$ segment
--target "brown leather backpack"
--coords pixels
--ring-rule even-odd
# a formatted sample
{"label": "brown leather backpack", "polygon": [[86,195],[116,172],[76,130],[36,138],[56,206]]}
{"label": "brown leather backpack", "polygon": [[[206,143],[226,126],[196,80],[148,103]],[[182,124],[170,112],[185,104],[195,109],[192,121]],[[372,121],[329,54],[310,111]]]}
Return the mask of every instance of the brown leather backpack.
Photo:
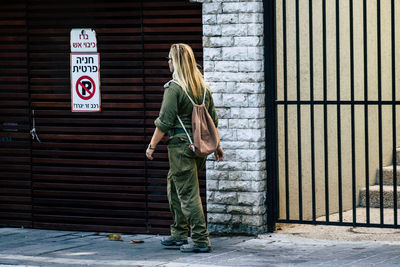
{"label": "brown leather backpack", "polygon": [[[205,157],[216,151],[220,142],[219,132],[205,106],[206,88],[204,88],[203,102],[199,105],[196,104],[185,90],[180,86],[185,92],[189,99],[193,103],[192,118],[192,124],[193,142],[183,123],[177,114],[177,117],[185,132],[188,137],[190,143],[190,147],[195,154],[200,157]],[[179,86],[179,83],[175,81],[172,82],[176,82]]]}

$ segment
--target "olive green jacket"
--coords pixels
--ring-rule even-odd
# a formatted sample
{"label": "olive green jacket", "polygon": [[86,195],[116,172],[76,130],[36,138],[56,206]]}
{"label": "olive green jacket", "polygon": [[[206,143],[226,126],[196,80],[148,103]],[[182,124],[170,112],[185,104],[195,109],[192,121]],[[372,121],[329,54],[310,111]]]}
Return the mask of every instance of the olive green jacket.
{"label": "olive green jacket", "polygon": [[[191,129],[192,127],[191,121],[193,106],[186,94],[181,87],[176,83],[172,80],[164,85],[165,90],[164,92],[162,104],[160,111],[159,116],[154,122],[156,127],[160,130],[165,133],[172,129],[177,129],[182,127],[177,118],[177,114],[179,116],[185,126],[186,129]],[[215,108],[211,92],[208,89],[206,93],[205,104],[207,109],[210,115],[213,120],[216,127],[218,127],[218,119]],[[195,97],[189,89],[189,95],[193,100],[197,104],[201,104],[203,99],[203,92],[201,96]]]}

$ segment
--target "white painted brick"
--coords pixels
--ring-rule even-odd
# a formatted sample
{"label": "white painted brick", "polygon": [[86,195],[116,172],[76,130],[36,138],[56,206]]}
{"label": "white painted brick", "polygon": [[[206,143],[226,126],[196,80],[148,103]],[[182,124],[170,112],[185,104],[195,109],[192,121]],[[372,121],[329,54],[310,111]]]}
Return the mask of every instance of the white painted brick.
{"label": "white painted brick", "polygon": [[223,105],[223,94],[221,93],[213,93],[213,97],[214,105],[217,107],[222,107]]}
{"label": "white painted brick", "polygon": [[260,44],[260,40],[263,39],[257,36],[247,36],[245,37],[234,37],[234,45],[237,46],[241,47],[242,46],[259,46]]}
{"label": "white painted brick", "polygon": [[222,36],[246,36],[247,34],[247,24],[222,24],[221,27],[221,32]]}
{"label": "white painted brick", "polygon": [[233,171],[244,170],[247,168],[247,164],[244,162],[226,162],[222,161],[218,163],[216,161],[215,164],[215,169],[223,171],[223,170],[228,171]]}
{"label": "white painted brick", "polygon": [[229,214],[252,214],[253,212],[252,207],[246,206],[228,205],[226,208],[226,212]]}
{"label": "white painted brick", "polygon": [[265,119],[250,119],[249,118],[248,123],[249,128],[258,129],[265,128]]}
{"label": "white painted brick", "polygon": [[208,72],[206,74],[205,72],[206,81],[213,81],[211,82],[223,81],[250,82],[260,82],[264,80],[264,74],[261,72],[243,73],[245,72],[211,72],[213,73]]}
{"label": "white painted brick", "polygon": [[248,52],[247,47],[224,47],[226,48],[222,48],[222,58],[225,60],[247,60],[247,56]]}
{"label": "white painted brick", "polygon": [[262,12],[263,8],[262,7],[262,3],[260,2],[241,2],[239,3],[223,3],[222,5],[222,9],[224,13],[251,13]]}
{"label": "white painted brick", "polygon": [[[251,170],[252,171],[249,170],[245,171],[241,170],[239,171],[233,171],[229,172],[229,180],[233,180],[252,181],[257,181],[264,180],[266,179],[266,175],[265,171]],[[260,163],[258,164],[263,164],[264,170],[265,168],[265,163]]]}
{"label": "white painted brick", "polygon": [[206,14],[202,16],[203,24],[206,25],[213,25],[217,24],[217,15],[213,14]]}
{"label": "white painted brick", "polygon": [[249,147],[249,142],[245,141],[222,141],[221,144],[224,150],[225,149],[248,149]]}
{"label": "white painted brick", "polygon": [[207,190],[209,191],[213,191],[218,190],[219,186],[218,184],[218,180],[214,180],[208,179],[206,183]]}
{"label": "white painted brick", "polygon": [[233,37],[209,37],[209,44],[208,42],[209,47],[228,47],[233,46],[234,42],[234,41]]}
{"label": "white painted brick", "polygon": [[248,56],[247,60],[263,60],[263,47],[248,47]]}
{"label": "white painted brick", "polygon": [[204,71],[206,72],[210,72],[214,71],[214,62],[212,61],[204,61],[203,66]]}
{"label": "white painted brick", "polygon": [[235,141],[237,140],[237,136],[236,132],[237,130],[227,128],[229,129],[219,129],[220,139],[226,141]]}
{"label": "white painted brick", "polygon": [[217,17],[217,23],[220,24],[227,24],[238,23],[239,19],[239,14],[219,14]]}
{"label": "white painted brick", "polygon": [[241,108],[240,112],[241,116],[240,118],[265,118],[265,108]]}
{"label": "white painted brick", "polygon": [[207,160],[206,163],[206,168],[207,170],[212,169],[214,169],[215,168],[214,163],[214,161],[211,161]]}
{"label": "white painted brick", "polygon": [[222,33],[222,29],[221,25],[203,25],[203,35],[206,36],[220,36]]}
{"label": "white painted brick", "polygon": [[245,94],[224,94],[223,97],[223,105],[226,107],[244,107],[248,106],[247,95]]}
{"label": "white painted brick", "polygon": [[207,204],[207,212],[212,213],[226,213],[227,209],[226,205],[218,204]]}
{"label": "white painted brick", "polygon": [[209,179],[217,180],[222,179],[228,179],[229,177],[229,173],[225,171],[212,170],[211,168],[211,170],[207,170],[206,175],[208,180]]}
{"label": "white painted brick", "polygon": [[252,214],[260,215],[264,215],[266,212],[266,207],[265,205],[261,205],[259,206],[254,206],[251,208],[253,208],[252,210]]}
{"label": "white painted brick", "polygon": [[264,224],[264,220],[262,215],[242,215],[242,223],[244,224],[256,226],[262,226]]}
{"label": "white painted brick", "polygon": [[240,13],[239,16],[239,22],[242,23],[263,23],[263,13]]}
{"label": "white painted brick", "polygon": [[[220,48],[203,48],[204,58],[204,60],[221,60],[222,58],[222,49]],[[208,72],[207,73],[206,71],[205,76],[207,76]]]}
{"label": "white painted brick", "polygon": [[228,204],[233,203],[237,203],[237,193],[235,192],[222,192],[216,191],[214,195],[214,202],[212,203]]}
{"label": "white painted brick", "polygon": [[256,206],[264,203],[265,199],[265,192],[238,192],[237,195],[237,202],[243,205],[256,205]]}
{"label": "white painted brick", "polygon": [[237,157],[237,161],[246,162],[258,162],[260,161],[265,160],[265,156],[262,152],[262,150],[238,150]]}
{"label": "white painted brick", "polygon": [[247,35],[250,36],[262,36],[263,34],[263,24],[259,24],[260,23],[256,24],[247,24]]}
{"label": "white painted brick", "polygon": [[250,127],[249,126],[248,119],[229,119],[229,128],[244,129],[242,128],[246,129]]}
{"label": "white painted brick", "polygon": [[250,93],[264,93],[264,90],[263,83],[237,83],[236,86],[235,92]]}
{"label": "white painted brick", "polygon": [[239,62],[237,61],[219,61],[215,62],[215,71],[218,72],[237,72],[239,68]]}
{"label": "white painted brick", "polygon": [[250,107],[265,107],[265,94],[252,94],[248,96],[249,106]]}
{"label": "white painted brick", "polygon": [[228,119],[219,119],[218,122],[218,127],[219,129],[224,128],[228,128],[229,126],[228,121],[229,123]]}
{"label": "white painted brick", "polygon": [[239,141],[243,140],[244,141],[258,141],[265,140],[265,130],[263,129],[238,129],[237,132],[237,140]]}
{"label": "white painted brick", "polygon": [[206,3],[208,4],[203,4],[203,11],[202,9],[203,14],[217,14],[222,12],[222,7],[221,3]]}
{"label": "white painted brick", "polygon": [[230,118],[231,116],[231,109],[229,108],[217,108],[216,111],[218,115],[218,118]]}
{"label": "white painted brick", "polygon": [[208,222],[210,223],[227,224],[231,221],[232,217],[232,215],[224,213],[210,213],[209,211],[208,216]]}
{"label": "white painted brick", "polygon": [[247,168],[250,171],[262,171],[263,174],[265,174],[266,166],[265,162],[256,162],[250,163],[249,161]]}
{"label": "white painted brick", "polygon": [[244,72],[252,72],[261,71],[263,70],[263,66],[262,61],[241,61],[239,65],[239,71]]}
{"label": "white painted brick", "polygon": [[[262,150],[261,149],[265,151],[264,148],[265,150],[265,141],[261,141],[257,142],[249,142],[249,149],[258,149]],[[261,127],[260,129],[262,129]]]}
{"label": "white painted brick", "polygon": [[209,87],[212,93],[226,92],[227,84],[226,82],[208,82],[207,84]]}

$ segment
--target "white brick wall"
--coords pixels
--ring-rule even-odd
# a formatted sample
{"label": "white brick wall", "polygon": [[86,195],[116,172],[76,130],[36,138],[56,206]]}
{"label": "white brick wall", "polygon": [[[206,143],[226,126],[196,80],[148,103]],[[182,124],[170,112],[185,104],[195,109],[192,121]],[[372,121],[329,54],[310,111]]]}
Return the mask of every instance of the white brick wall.
{"label": "white brick wall", "polygon": [[266,196],[265,131],[265,101],[263,63],[263,9],[261,0],[191,0],[197,2],[203,3],[203,26],[204,76],[213,93],[214,100],[219,118],[219,127],[222,145],[225,152],[225,159],[217,163],[212,155],[207,162],[207,204],[209,228],[210,232],[227,233],[242,233],[253,234],[263,231],[266,225],[265,202]]}

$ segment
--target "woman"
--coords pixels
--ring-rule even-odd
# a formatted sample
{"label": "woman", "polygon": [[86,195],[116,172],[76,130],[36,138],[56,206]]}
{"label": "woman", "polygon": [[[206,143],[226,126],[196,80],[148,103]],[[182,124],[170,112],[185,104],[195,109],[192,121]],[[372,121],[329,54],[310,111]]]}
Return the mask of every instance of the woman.
{"label": "woman", "polygon": [[[161,108],[159,116],[155,121],[156,128],[146,152],[146,156],[152,161],[153,153],[158,143],[167,132],[170,137],[168,145],[168,153],[170,168],[167,179],[167,191],[170,209],[173,215],[174,222],[171,226],[171,236],[162,240],[160,244],[171,247],[180,246],[181,252],[209,252],[211,247],[200,197],[198,178],[198,170],[203,167],[206,159],[197,157],[189,147],[189,140],[177,117],[179,116],[190,135],[192,126],[191,119],[193,105],[189,99],[188,95],[198,104],[202,103],[204,92],[206,90],[205,104],[209,113],[213,120],[216,127],[218,126],[218,120],[211,93],[204,81],[201,73],[198,69],[192,49],[187,44],[172,44],[168,58],[169,68],[172,73],[173,80],[164,85],[165,89]],[[222,149],[219,145],[217,150],[214,154],[217,161],[223,160],[224,153]],[[190,225],[191,237],[194,244],[189,245],[187,241],[189,228]]]}

